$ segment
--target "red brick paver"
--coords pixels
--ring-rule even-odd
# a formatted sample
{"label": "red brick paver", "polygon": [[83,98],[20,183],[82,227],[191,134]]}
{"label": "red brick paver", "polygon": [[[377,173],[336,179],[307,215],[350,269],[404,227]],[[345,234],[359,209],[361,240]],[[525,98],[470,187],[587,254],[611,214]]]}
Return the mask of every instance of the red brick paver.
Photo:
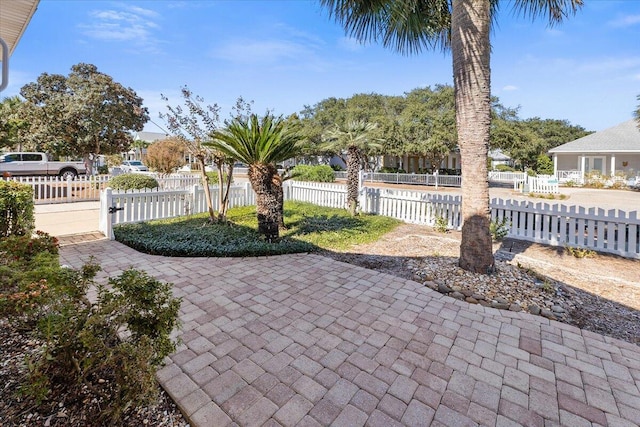
{"label": "red brick paver", "polygon": [[158,373],[159,380],[194,426],[410,425],[457,426],[497,425],[577,425],[630,426],[640,424],[640,348],[632,344],[524,313],[503,312],[451,299],[416,283],[311,254],[270,257],[210,259],[160,257],[141,254],[116,242],[98,240],[61,247],[61,262],[78,267],[92,255],[103,265],[104,274],[115,275],[132,266],[146,271],[159,279],[174,283],[174,294],[183,298],[181,309],[182,330],[176,333],[183,342]]}

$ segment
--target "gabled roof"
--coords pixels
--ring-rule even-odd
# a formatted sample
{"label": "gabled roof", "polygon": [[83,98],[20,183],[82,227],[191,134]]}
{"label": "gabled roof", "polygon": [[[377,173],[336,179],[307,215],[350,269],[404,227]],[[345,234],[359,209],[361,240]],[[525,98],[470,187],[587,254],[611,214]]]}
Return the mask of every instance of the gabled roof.
{"label": "gabled roof", "polygon": [[159,140],[163,140],[168,138],[168,135],[164,133],[152,132],[143,131],[139,132],[134,133],[134,140],[140,140],[151,143]]}
{"label": "gabled roof", "polygon": [[637,120],[633,119],[610,128],[586,136],[549,150],[550,153],[582,153],[597,152],[640,153],[640,130]]}

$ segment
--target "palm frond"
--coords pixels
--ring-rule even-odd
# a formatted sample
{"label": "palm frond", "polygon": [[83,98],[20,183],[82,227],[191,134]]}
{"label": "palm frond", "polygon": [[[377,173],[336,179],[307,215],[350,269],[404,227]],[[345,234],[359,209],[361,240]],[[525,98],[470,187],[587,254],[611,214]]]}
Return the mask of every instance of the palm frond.
{"label": "palm frond", "polygon": [[532,21],[541,16],[545,16],[548,20],[550,25],[561,23],[565,19],[575,14],[583,5],[583,0],[514,0],[513,9],[515,13],[531,17]]}
{"label": "palm frond", "polygon": [[418,54],[424,49],[435,49],[448,50],[450,43],[451,12],[448,0],[406,0],[400,1],[378,0],[320,0],[320,4],[329,11],[329,15],[342,25],[348,34],[361,41],[382,42],[383,46],[390,47],[403,54]]}
{"label": "palm frond", "polygon": [[296,130],[288,128],[281,117],[276,118],[271,115],[267,115],[261,118],[253,114],[248,117],[235,119],[224,129],[211,133],[211,140],[205,144],[216,149],[237,160],[249,164],[272,164],[283,161],[295,156],[299,149],[299,142],[302,138]]}

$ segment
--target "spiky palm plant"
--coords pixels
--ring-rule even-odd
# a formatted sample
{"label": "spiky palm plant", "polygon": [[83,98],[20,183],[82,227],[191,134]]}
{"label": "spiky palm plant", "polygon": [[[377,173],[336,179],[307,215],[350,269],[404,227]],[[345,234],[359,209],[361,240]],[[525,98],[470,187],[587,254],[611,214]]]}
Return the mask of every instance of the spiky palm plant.
{"label": "spiky palm plant", "polygon": [[276,168],[276,163],[281,162],[295,156],[299,152],[298,143],[302,138],[295,129],[288,127],[282,118],[269,115],[260,118],[255,114],[251,114],[248,118],[235,118],[225,129],[211,133],[212,140],[207,145],[235,159],[248,165],[248,174],[250,183],[257,196],[256,207],[259,231],[269,241],[276,241],[279,237],[279,227],[282,199],[282,181]]}
{"label": "spiky palm plant", "polygon": [[358,176],[361,165],[361,158],[373,150],[382,148],[381,143],[371,137],[371,133],[377,128],[377,123],[368,123],[364,121],[351,121],[342,126],[337,125],[333,128],[326,131],[323,135],[324,144],[323,149],[327,151],[338,153],[347,150],[347,196],[348,208],[352,216],[356,215],[358,206],[359,181]]}

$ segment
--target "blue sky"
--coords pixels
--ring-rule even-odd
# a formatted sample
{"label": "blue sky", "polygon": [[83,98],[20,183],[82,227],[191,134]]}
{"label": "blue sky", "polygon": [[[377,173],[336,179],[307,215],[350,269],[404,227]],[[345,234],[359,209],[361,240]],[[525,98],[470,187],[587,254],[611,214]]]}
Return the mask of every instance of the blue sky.
{"label": "blue sky", "polygon": [[[2,97],[18,94],[21,86],[36,79],[42,72],[68,74],[72,65],[80,62],[91,63],[124,85],[133,88],[144,100],[153,121],[164,126],[157,114],[166,108],[159,94],[166,94],[174,106],[180,102],[179,89],[186,84],[208,104],[219,103],[226,118],[238,95],[254,102],[254,111],[261,113],[269,109],[278,114],[287,115],[329,97],[348,97],[356,93],[399,95],[418,87],[452,83],[451,55],[433,51],[405,57],[376,45],[362,45],[348,37],[317,3],[301,0],[277,1],[196,1],[86,1],[42,0],[10,61],[11,77]],[[498,24],[492,34],[492,92],[508,107],[521,107],[520,116],[564,119],[591,130],[601,130],[631,118],[640,92],[640,0],[585,0],[586,5],[578,15],[558,26],[549,28],[544,21],[514,16],[507,1],[502,1]],[[161,131],[152,122],[144,130]]]}

